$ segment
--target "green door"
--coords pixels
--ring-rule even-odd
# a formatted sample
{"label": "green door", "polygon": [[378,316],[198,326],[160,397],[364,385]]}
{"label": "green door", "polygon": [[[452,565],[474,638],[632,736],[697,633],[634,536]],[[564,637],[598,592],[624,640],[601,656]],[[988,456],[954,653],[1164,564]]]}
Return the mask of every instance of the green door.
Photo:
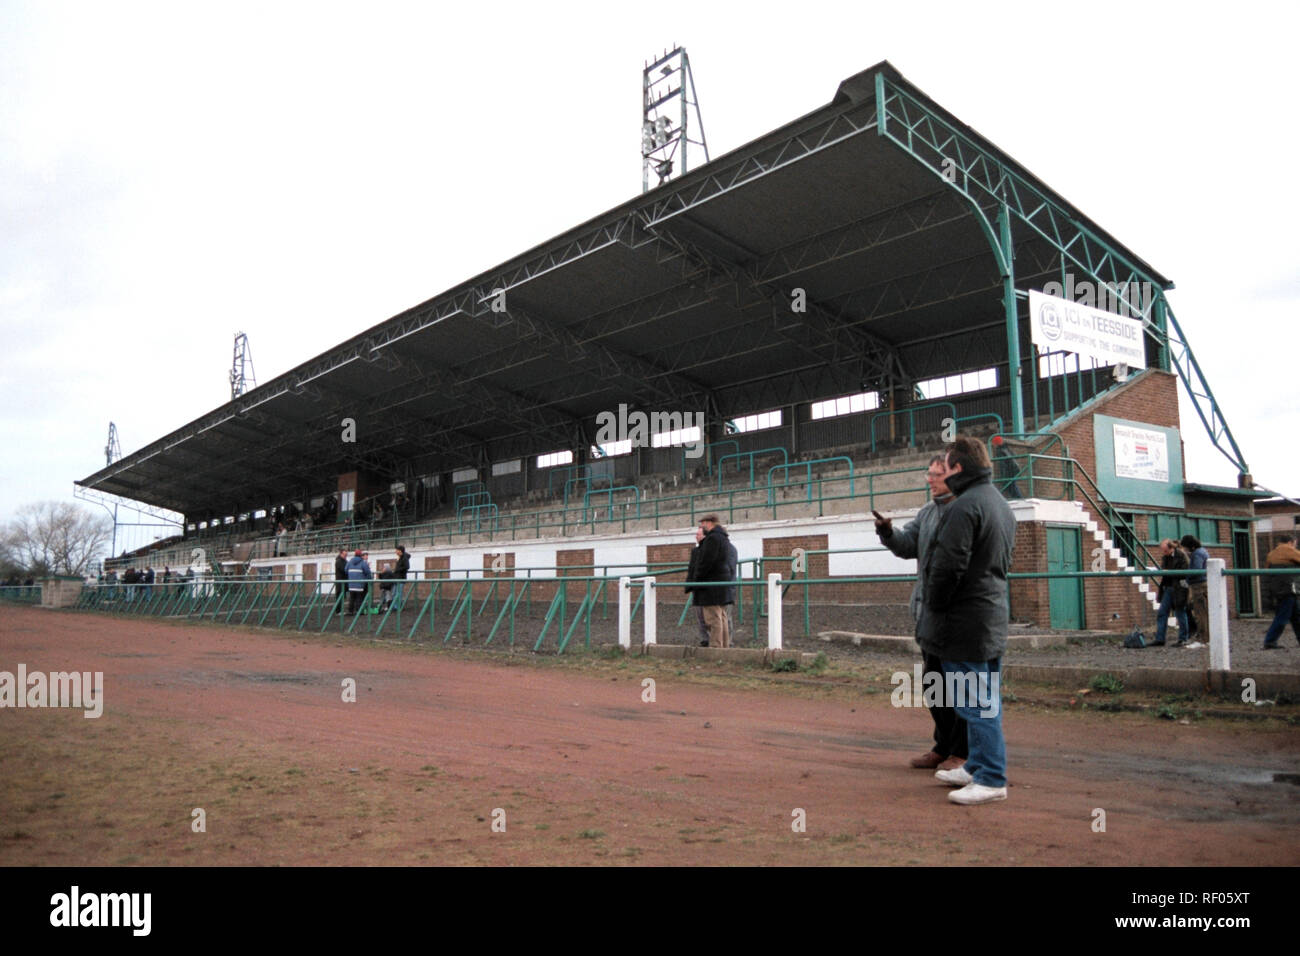
{"label": "green door", "polygon": [[[1251,536],[1247,522],[1233,522],[1234,568],[1250,568],[1255,566],[1252,553]],[[1249,576],[1234,577],[1237,609],[1238,613],[1248,615],[1256,613],[1254,583],[1256,579]]]}
{"label": "green door", "polygon": [[[1083,604],[1083,578],[1049,578],[1050,625],[1055,629],[1082,629],[1084,625]],[[1081,532],[1079,527],[1059,527],[1047,526],[1046,531],[1048,573],[1081,571]]]}

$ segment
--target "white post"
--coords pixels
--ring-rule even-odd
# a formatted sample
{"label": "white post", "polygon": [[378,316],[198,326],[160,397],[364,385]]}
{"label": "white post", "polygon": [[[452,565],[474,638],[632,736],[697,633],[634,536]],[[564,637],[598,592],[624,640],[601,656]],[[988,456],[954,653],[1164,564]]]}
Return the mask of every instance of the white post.
{"label": "white post", "polygon": [[782,650],[782,636],[783,630],[782,609],[781,574],[772,572],[768,577],[767,599],[768,609],[768,650]]}
{"label": "white post", "polygon": [[1225,560],[1218,558],[1210,558],[1207,563],[1206,581],[1209,623],[1210,667],[1211,671],[1230,671],[1228,598],[1227,579],[1223,574]]}
{"label": "white post", "polygon": [[618,579],[618,644],[625,649],[630,648],[631,616],[631,579],[625,576]]}
{"label": "white post", "polygon": [[657,608],[656,601],[655,577],[647,577],[642,580],[644,591],[644,642],[648,645],[656,644],[657,627],[656,612]]}

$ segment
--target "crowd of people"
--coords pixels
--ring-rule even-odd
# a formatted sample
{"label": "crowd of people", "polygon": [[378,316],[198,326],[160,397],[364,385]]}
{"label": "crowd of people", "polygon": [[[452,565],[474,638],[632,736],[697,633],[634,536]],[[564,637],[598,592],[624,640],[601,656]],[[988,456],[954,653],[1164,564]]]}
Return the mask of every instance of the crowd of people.
{"label": "crowd of people", "polygon": [[[1183,647],[1204,634],[1208,624],[1207,587],[1205,577],[1188,577],[1172,574],[1162,576],[1157,591],[1158,602],[1156,637],[1150,646],[1166,646],[1168,619],[1172,612],[1179,627],[1179,639],[1174,646]],[[1208,552],[1197,538],[1189,534],[1178,541],[1168,538],[1161,541],[1159,548],[1162,570],[1173,572],[1207,569]]]}
{"label": "crowd of people", "polygon": [[[408,578],[410,558],[406,548],[399,543],[396,547],[394,567],[375,575],[368,561],[369,553],[363,549],[356,549],[350,558],[347,549],[340,549],[335,559],[335,600],[334,613],[340,616],[354,616],[360,611],[373,582],[377,579],[381,582],[381,602],[378,607],[379,612],[387,612],[395,600],[400,604],[402,596],[402,586],[399,582]],[[345,593],[347,597],[346,610],[343,602]]]}

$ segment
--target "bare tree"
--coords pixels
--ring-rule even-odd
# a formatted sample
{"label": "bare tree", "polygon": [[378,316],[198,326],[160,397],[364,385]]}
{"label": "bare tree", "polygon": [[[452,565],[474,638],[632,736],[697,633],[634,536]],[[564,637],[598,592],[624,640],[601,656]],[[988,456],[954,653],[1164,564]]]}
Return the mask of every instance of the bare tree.
{"label": "bare tree", "polygon": [[84,575],[92,562],[104,552],[112,534],[112,521],[108,516],[94,514],[79,506],[68,502],[47,501],[23,506],[0,534],[0,554],[34,576],[53,574]]}

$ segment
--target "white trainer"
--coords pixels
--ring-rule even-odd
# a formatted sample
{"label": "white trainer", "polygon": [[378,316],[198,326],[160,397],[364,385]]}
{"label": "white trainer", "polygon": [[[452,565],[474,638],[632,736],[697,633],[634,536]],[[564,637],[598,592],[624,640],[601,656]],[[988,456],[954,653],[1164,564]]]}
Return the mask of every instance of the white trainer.
{"label": "white trainer", "polygon": [[937,770],[934,777],[942,782],[951,786],[964,787],[972,784],[973,779],[970,773],[963,767],[960,767],[948,770]]}
{"label": "white trainer", "polygon": [[961,789],[948,793],[948,799],[952,802],[964,805],[977,805],[1007,799],[1007,787],[991,787],[977,784],[972,781]]}

